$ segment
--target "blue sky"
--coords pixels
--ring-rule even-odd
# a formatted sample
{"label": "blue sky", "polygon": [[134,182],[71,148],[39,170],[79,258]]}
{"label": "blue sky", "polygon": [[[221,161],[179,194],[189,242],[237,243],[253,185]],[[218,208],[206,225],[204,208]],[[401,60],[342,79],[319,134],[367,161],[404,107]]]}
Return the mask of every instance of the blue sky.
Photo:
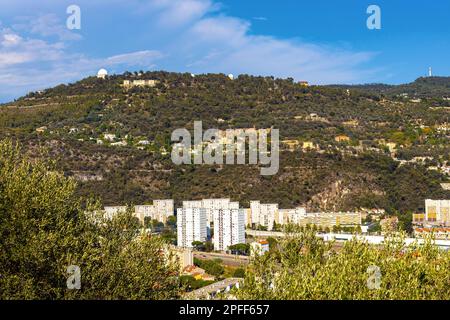
{"label": "blue sky", "polygon": [[[8,101],[33,90],[43,89],[61,83],[72,82],[93,74],[100,68],[105,68],[111,73],[120,73],[126,70],[162,70],[197,73],[217,72],[238,74],[271,75],[278,77],[292,77],[297,80],[307,80],[315,84],[346,83],[406,83],[426,74],[428,67],[432,65],[435,75],[450,76],[450,47],[450,1],[362,0],[307,0],[272,1],[236,0],[223,1],[207,0],[70,0],[0,0],[0,101]],[[367,7],[373,3],[381,8],[381,30],[370,30],[366,27]],[[67,8],[72,3],[81,8],[81,30],[70,30],[66,28]]]}

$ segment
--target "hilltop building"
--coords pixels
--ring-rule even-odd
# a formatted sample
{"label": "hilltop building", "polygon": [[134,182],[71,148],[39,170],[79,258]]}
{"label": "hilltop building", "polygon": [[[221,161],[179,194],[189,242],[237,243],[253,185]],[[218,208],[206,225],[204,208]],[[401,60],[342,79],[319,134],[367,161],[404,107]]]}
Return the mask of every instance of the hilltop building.
{"label": "hilltop building", "polygon": [[102,79],[106,79],[106,78],[108,74],[107,70],[102,68],[102,69],[99,70],[97,74],[97,78]]}
{"label": "hilltop building", "polygon": [[134,87],[152,87],[156,86],[159,82],[158,80],[148,79],[150,80],[124,80],[122,86],[127,89]]}

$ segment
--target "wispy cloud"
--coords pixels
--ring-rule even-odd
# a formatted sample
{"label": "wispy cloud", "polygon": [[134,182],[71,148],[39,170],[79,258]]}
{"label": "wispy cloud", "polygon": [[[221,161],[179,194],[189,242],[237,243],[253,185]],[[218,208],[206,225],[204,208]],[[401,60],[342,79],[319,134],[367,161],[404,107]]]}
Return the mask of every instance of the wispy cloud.
{"label": "wispy cloud", "polygon": [[[6,26],[0,24],[0,83],[3,95],[0,99],[23,94],[30,90],[40,89],[60,83],[73,81],[95,72],[99,67],[106,67],[114,72],[130,70],[155,68],[199,73],[218,72],[238,74],[244,73],[301,79],[316,83],[360,82],[380,71],[366,65],[375,56],[374,52],[362,52],[343,48],[337,45],[304,42],[297,39],[280,39],[270,36],[256,35],[251,32],[252,22],[223,14],[219,3],[212,0],[130,0],[125,4],[117,0],[95,2],[84,0],[78,0],[84,16],[104,13],[101,8],[108,10],[109,25],[101,26],[90,25],[86,37],[102,37],[102,32],[123,29],[127,31],[127,39],[117,38],[109,42],[102,42],[105,47],[100,48],[77,33],[65,28],[65,12],[59,3],[58,14],[52,11],[53,5],[51,1],[44,1],[40,12],[47,10],[45,14],[30,16],[30,12]],[[13,12],[15,7],[9,3],[5,9]],[[265,21],[266,17],[255,17],[251,20]],[[28,0],[18,0],[27,3],[32,7],[33,3]],[[129,47],[124,42],[134,44]]]}

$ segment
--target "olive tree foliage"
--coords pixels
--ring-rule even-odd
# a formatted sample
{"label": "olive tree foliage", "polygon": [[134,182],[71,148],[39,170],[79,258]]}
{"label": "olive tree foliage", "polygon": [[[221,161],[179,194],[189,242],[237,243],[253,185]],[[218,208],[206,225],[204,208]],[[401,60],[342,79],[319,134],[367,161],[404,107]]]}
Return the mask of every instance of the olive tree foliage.
{"label": "olive tree foliage", "polygon": [[[31,160],[21,154],[20,147],[8,140],[0,141],[0,299],[170,299],[179,297],[179,287],[177,278],[178,264],[166,253],[161,239],[140,234],[137,223],[132,217],[130,212],[119,215],[111,220],[104,219],[99,209],[99,204],[91,200],[80,200],[73,195],[77,184],[54,169],[54,164],[48,161]],[[69,290],[66,282],[69,276],[67,268],[72,265],[79,266],[81,273],[81,288]]]}
{"label": "olive tree foliage", "polygon": [[[254,258],[247,269],[243,284],[236,294],[239,299],[401,299],[450,299],[450,253],[434,246],[430,239],[423,245],[413,244],[406,247],[403,243],[403,236],[390,237],[383,245],[375,246],[359,240],[347,241],[339,251],[332,243],[327,243],[316,237],[312,231],[302,232],[291,226],[286,238],[279,240],[276,250]],[[379,274],[375,274],[374,268],[379,269]]]}

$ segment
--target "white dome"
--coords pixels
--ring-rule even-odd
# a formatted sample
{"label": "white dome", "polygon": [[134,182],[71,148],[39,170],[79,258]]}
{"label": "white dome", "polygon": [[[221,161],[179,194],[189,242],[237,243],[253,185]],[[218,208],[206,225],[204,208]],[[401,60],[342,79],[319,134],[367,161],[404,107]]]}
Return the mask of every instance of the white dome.
{"label": "white dome", "polygon": [[108,74],[107,70],[106,70],[102,68],[102,69],[99,70],[97,74],[97,77],[100,78],[105,78]]}
{"label": "white dome", "polygon": [[234,78],[233,74],[229,74],[228,77],[229,79],[233,80]]}

